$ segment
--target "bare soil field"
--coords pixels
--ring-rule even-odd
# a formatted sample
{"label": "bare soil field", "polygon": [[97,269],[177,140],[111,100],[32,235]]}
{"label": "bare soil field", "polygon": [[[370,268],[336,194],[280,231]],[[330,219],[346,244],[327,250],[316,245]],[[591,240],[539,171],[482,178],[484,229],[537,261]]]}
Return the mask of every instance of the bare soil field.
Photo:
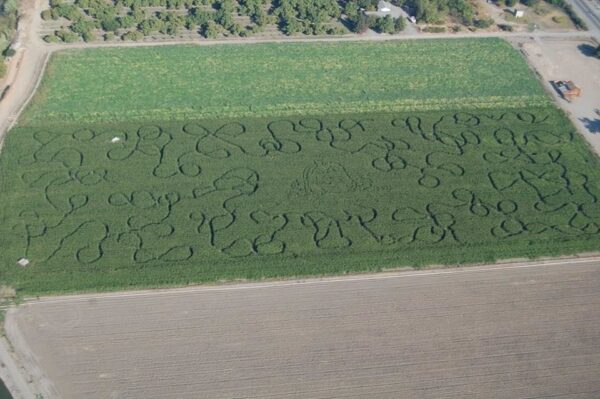
{"label": "bare soil field", "polygon": [[6,329],[18,355],[30,354],[29,363],[39,364],[53,383],[43,399],[59,398],[315,398],[354,397],[385,398],[570,398],[599,398],[600,389],[600,323],[600,260],[581,259],[560,262],[358,276],[334,279],[190,288],[182,289],[49,298],[19,306],[8,313]]}

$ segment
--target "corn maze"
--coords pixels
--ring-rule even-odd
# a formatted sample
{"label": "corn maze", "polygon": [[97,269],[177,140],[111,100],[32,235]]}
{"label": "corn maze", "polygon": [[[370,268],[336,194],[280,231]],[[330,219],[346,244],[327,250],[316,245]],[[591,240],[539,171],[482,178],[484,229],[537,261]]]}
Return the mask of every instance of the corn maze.
{"label": "corn maze", "polygon": [[[32,291],[181,283],[223,279],[339,272],[408,264],[462,262],[597,249],[600,242],[600,170],[597,162],[565,118],[553,108],[501,111],[356,114],[320,117],[251,118],[160,123],[18,128],[10,136],[1,162],[3,215],[1,221],[2,273]],[[31,261],[29,268],[19,268],[15,262],[23,256]],[[72,281],[65,283],[65,273],[72,273]]]}

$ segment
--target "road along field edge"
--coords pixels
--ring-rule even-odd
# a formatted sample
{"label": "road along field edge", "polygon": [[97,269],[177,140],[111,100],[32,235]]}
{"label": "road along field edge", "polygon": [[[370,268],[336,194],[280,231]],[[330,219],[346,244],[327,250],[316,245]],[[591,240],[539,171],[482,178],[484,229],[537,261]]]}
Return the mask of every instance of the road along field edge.
{"label": "road along field edge", "polygon": [[221,282],[210,284],[190,285],[178,287],[115,291],[111,292],[87,293],[47,296],[27,297],[23,298],[24,304],[31,305],[38,303],[49,303],[85,301],[91,299],[133,297],[155,295],[176,295],[188,292],[204,292],[253,289],[288,286],[322,284],[341,282],[411,277],[416,275],[425,277],[431,275],[479,272],[507,269],[559,266],[597,261],[600,265],[600,252],[592,252],[571,256],[540,258],[535,260],[525,259],[514,259],[504,260],[489,264],[472,264],[451,266],[445,265],[431,265],[424,268],[405,267],[392,269],[384,269],[379,272],[351,273],[342,275],[337,275],[281,278],[256,281],[246,281],[242,280]]}
{"label": "road along field edge", "polygon": [[[36,379],[27,371],[20,358],[15,352],[13,348],[12,341],[9,342],[5,329],[3,333],[0,337],[0,377],[8,390],[14,399],[38,399],[40,393],[44,399],[46,399],[50,396],[44,394],[36,387],[34,382]],[[5,321],[5,327],[9,324]]]}
{"label": "road along field edge", "polygon": [[10,307],[6,312],[3,329],[4,335],[0,337],[0,356],[2,363],[6,365],[6,375],[2,376],[7,385],[9,390],[15,399],[23,398],[24,399],[49,399],[60,398],[58,392],[51,381],[48,379],[18,328],[16,324],[12,319],[14,313],[19,309],[15,307]]}
{"label": "road along field edge", "polygon": [[[39,86],[40,86],[52,53],[48,51],[44,56],[40,64],[38,59],[36,60],[39,64],[36,68],[36,75],[30,77],[35,78],[35,84],[28,90],[29,94],[25,100],[19,105],[17,99],[17,104],[14,104],[12,108],[17,110],[9,115],[5,120],[0,122],[0,153],[2,150],[5,138],[8,133],[17,123],[20,116],[27,107],[38,90]],[[18,75],[14,82],[19,81],[20,76],[17,71]],[[10,108],[12,106],[5,103],[3,106]],[[6,101],[10,100],[10,95],[6,100]]]}

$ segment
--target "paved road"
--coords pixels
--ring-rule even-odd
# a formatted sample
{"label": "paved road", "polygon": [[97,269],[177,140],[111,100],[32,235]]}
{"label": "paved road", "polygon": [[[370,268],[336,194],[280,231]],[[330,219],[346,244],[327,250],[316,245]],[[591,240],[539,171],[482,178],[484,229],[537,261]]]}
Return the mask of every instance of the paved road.
{"label": "paved road", "polygon": [[586,21],[589,29],[590,34],[591,34],[600,40],[600,14],[597,10],[592,4],[592,0],[570,0],[575,9],[576,13]]}
{"label": "paved road", "polygon": [[44,399],[61,396],[65,398],[367,398],[600,398],[600,259],[541,264],[399,273],[321,280],[192,288],[175,290],[54,298],[28,303],[8,313],[7,332],[18,353],[32,352],[60,395],[45,393]]}

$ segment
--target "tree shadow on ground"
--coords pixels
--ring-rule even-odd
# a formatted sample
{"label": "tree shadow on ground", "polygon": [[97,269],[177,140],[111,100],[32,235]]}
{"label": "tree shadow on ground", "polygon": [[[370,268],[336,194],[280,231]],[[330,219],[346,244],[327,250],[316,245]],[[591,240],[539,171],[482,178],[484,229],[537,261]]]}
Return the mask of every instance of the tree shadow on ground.
{"label": "tree shadow on ground", "polygon": [[595,57],[596,51],[596,47],[586,43],[578,45],[578,48],[582,54],[588,57]]}
{"label": "tree shadow on ground", "polygon": [[600,133],[600,119],[580,118],[580,121],[583,123],[587,130],[589,130],[592,134],[596,134]]}

